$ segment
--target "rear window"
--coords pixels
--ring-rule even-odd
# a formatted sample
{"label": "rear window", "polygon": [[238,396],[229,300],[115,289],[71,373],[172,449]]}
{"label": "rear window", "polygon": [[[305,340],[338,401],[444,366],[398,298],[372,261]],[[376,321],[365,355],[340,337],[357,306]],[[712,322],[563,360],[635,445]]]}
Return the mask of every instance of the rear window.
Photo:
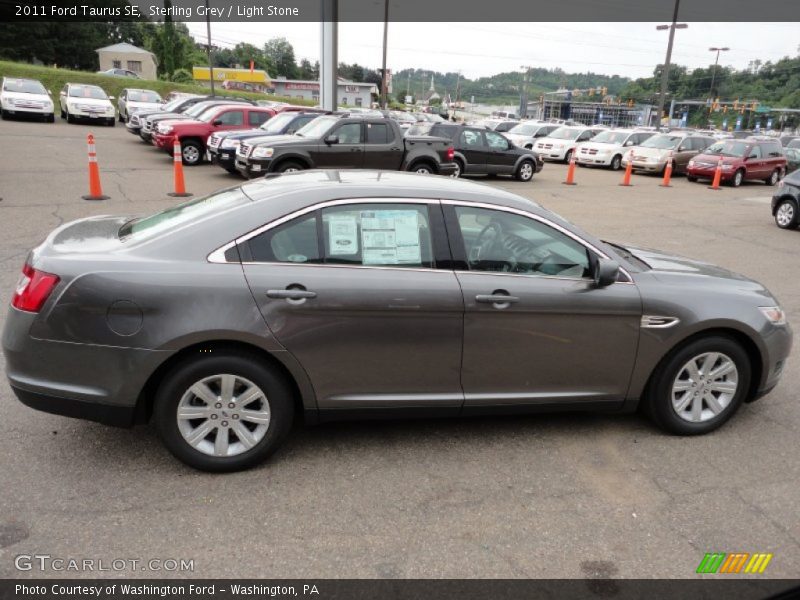
{"label": "rear window", "polygon": [[140,239],[154,236],[175,230],[186,224],[211,216],[216,216],[221,212],[250,202],[249,198],[238,188],[224,190],[206,197],[195,199],[172,207],[147,217],[137,218],[127,222],[121,227],[118,233],[119,238],[123,240],[130,238]]}

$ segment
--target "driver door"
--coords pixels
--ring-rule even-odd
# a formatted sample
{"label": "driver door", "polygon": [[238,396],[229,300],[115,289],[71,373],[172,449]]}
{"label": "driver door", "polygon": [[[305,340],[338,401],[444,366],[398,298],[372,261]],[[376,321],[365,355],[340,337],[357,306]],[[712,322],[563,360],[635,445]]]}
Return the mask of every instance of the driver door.
{"label": "driver door", "polygon": [[465,307],[464,342],[461,380],[465,396],[464,412],[478,412],[487,407],[551,404],[562,406],[591,403],[618,408],[626,396],[636,354],[641,316],[641,300],[636,286],[626,280],[598,289],[590,275],[595,252],[551,222],[505,210],[447,203],[445,207],[447,226],[457,266],[456,275],[463,291]]}

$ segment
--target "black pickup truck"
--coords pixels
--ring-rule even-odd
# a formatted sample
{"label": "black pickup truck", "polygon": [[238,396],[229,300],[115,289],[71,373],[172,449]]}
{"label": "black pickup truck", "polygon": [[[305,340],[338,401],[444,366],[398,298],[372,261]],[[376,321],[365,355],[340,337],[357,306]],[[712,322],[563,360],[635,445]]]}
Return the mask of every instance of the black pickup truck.
{"label": "black pickup truck", "polygon": [[388,118],[331,115],[319,117],[290,136],[276,136],[256,144],[244,140],[237,149],[235,167],[248,179],[269,173],[295,171],[314,168],[332,168],[343,169],[354,168],[398,170],[450,176],[455,173],[454,150],[449,139],[430,137],[403,137],[403,132],[395,121]]}

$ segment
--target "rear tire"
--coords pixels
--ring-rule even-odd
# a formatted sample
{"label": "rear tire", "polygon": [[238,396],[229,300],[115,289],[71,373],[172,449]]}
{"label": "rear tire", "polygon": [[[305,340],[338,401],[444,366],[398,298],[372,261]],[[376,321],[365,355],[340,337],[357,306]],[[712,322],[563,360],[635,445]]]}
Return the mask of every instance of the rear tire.
{"label": "rear tire", "polygon": [[519,166],[516,171],[515,176],[518,181],[525,182],[531,181],[534,175],[535,171],[535,166],[533,162],[529,160],[524,160]]}
{"label": "rear tire", "polygon": [[66,113],[66,119],[67,123],[73,123],[75,122],[75,118],[67,111],[65,111]]}
{"label": "rear tire", "polygon": [[431,166],[425,162],[418,162],[413,164],[409,167],[408,171],[417,173],[422,174],[435,174],[435,172]]}
{"label": "rear tire", "polygon": [[797,229],[800,224],[800,220],[798,217],[798,207],[794,200],[786,198],[780,201],[776,208],[775,217],[775,221],[777,226],[782,229]]}
{"label": "rear tire", "polygon": [[692,182],[697,182],[698,180],[698,178],[694,176],[688,175],[687,176],[687,181]]}
{"label": "rear tire", "polygon": [[[169,372],[157,389],[153,414],[158,433],[167,449],[178,459],[196,469],[213,472],[231,472],[253,467],[274,453],[289,433],[294,415],[294,406],[291,388],[278,371],[255,357],[245,353],[229,352],[204,356],[195,356],[180,363]],[[227,376],[233,376],[234,385],[226,392],[223,382]],[[178,417],[179,407],[186,413],[199,414],[196,419]],[[260,391],[260,396],[247,403],[247,397]],[[195,389],[205,394],[206,400],[196,394]],[[224,442],[216,439],[222,432],[225,436]]]}
{"label": "rear tire", "polygon": [[55,121],[55,113],[48,115],[46,121],[49,123],[54,123]]}
{"label": "rear tire", "polygon": [[748,355],[739,343],[725,335],[710,335],[693,340],[671,352],[654,371],[644,397],[644,407],[658,427],[670,433],[680,435],[700,435],[713,431],[725,423],[737,410],[749,391],[752,369]]}
{"label": "rear tire", "polygon": [[766,185],[771,186],[776,185],[780,178],[780,169],[775,169],[765,181]]}

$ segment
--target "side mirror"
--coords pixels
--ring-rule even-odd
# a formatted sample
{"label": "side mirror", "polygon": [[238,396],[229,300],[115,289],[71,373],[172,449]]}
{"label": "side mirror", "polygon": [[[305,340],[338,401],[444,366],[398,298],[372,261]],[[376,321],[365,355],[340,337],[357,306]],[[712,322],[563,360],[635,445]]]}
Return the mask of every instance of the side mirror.
{"label": "side mirror", "polygon": [[109,98],[108,96],[109,100],[114,100],[115,98],[115,96],[109,96]]}
{"label": "side mirror", "polygon": [[292,135],[297,131],[294,129],[287,129],[286,132],[287,135]]}
{"label": "side mirror", "polygon": [[212,123],[213,126],[219,126],[223,124],[223,121],[220,119],[215,119]]}
{"label": "side mirror", "polygon": [[599,258],[594,265],[594,271],[593,275],[596,287],[606,287],[616,282],[619,275],[620,266],[616,261],[608,259]]}
{"label": "side mirror", "polygon": [[758,158],[757,153],[756,155],[755,153],[748,156],[748,159],[753,159]]}
{"label": "side mirror", "polygon": [[507,149],[510,150],[514,149],[515,148],[514,144],[510,141],[508,141],[507,144]]}
{"label": "side mirror", "polygon": [[339,139],[338,135],[333,134],[328,136],[324,140],[326,144],[337,144],[339,143]]}
{"label": "side mirror", "polygon": [[677,150],[679,152],[687,150],[687,147],[682,145],[678,147]]}

